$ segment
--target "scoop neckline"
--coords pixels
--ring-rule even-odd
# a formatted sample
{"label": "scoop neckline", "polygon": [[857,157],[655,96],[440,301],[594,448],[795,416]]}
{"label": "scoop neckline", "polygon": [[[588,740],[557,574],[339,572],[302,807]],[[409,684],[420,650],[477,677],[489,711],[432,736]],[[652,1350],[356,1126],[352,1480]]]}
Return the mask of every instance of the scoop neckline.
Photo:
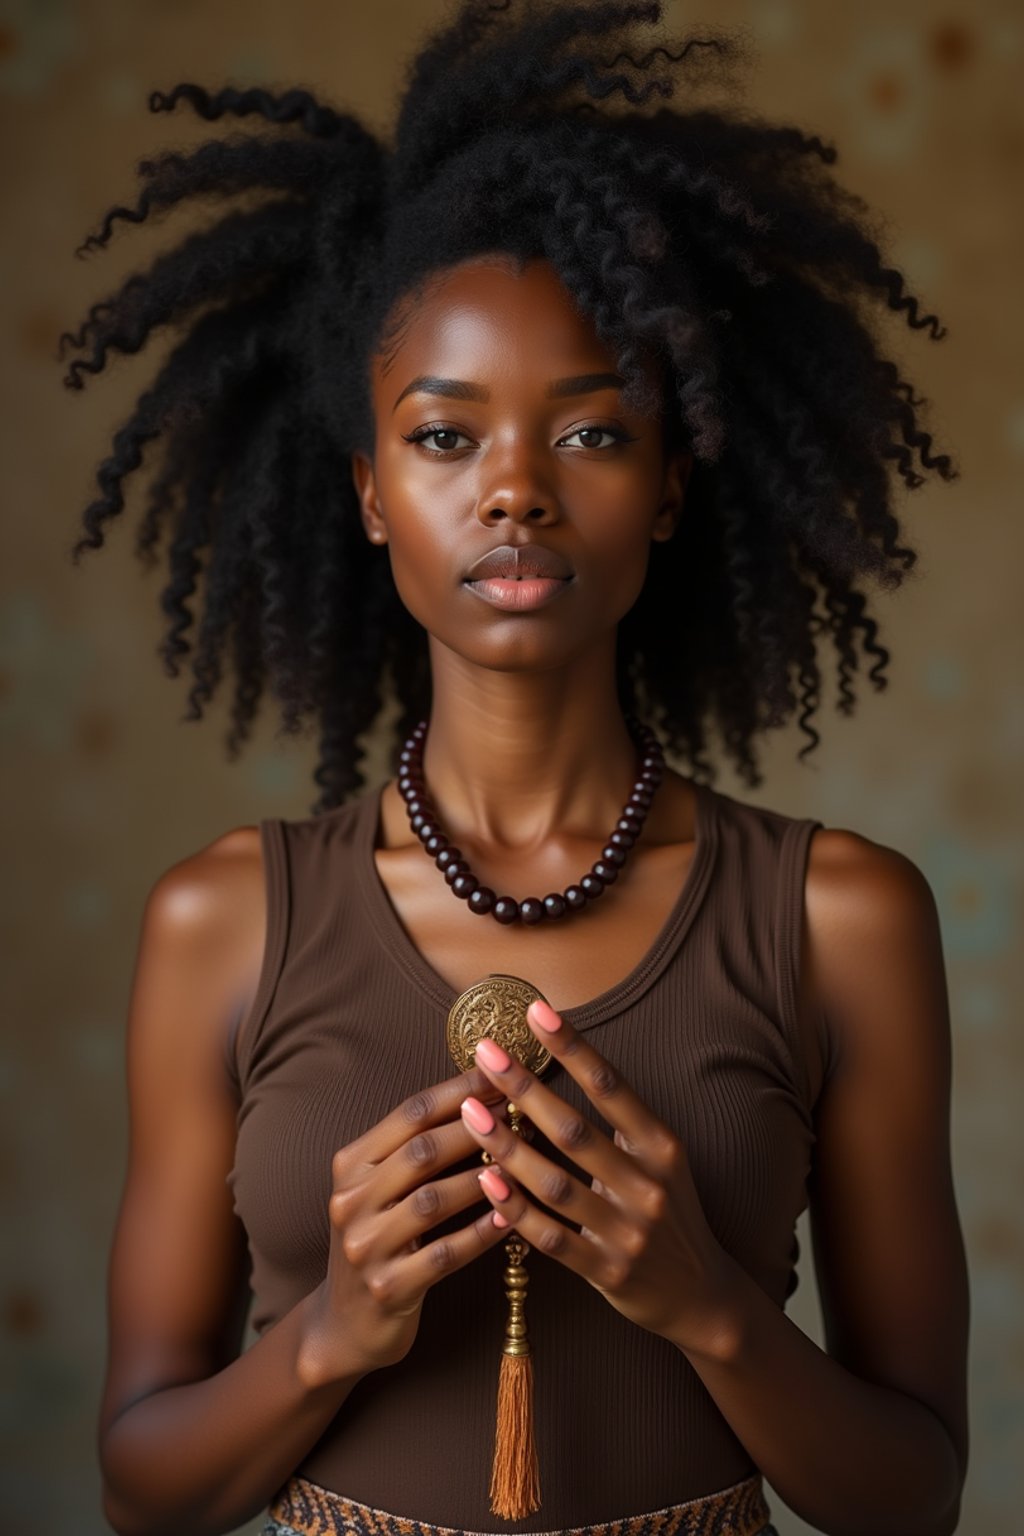
{"label": "scoop neckline", "polygon": [[[675,901],[647,951],[625,977],[589,1000],[559,1012],[574,1028],[583,1030],[603,1022],[637,1001],[657,978],[673,956],[688,931],[706,893],[716,858],[718,843],[716,793],[709,785],[690,779],[695,795],[694,818],[694,854]],[[392,961],[399,965],[413,985],[433,1004],[447,1014],[461,993],[450,986],[417,948],[397,913],[378,870],[374,858],[380,830],[380,807],[388,779],[365,797],[357,854],[367,901],[367,910],[376,933]]]}

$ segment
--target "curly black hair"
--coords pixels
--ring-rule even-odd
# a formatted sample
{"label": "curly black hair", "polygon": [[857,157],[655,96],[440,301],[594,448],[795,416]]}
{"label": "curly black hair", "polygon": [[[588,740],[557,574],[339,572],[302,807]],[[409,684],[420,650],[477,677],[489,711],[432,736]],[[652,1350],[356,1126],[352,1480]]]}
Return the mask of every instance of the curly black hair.
{"label": "curly black hair", "polygon": [[[154,113],[186,103],[206,121],[257,114],[273,131],[230,135],[138,162],[141,189],[134,207],[113,207],[78,252],[108,245],[118,221],[150,221],[185,200],[244,194],[242,203],[180,241],[60,338],[77,353],[64,382],[76,390],[115,353],[135,353],[163,325],[185,332],[102,460],[72,560],[104,543],[104,524],[124,509],[124,483],[155,439],[161,447],[134,549],[149,568],[167,524],[169,579],[160,600],[170,624],[158,650],[173,677],[187,652],[199,582],[203,590],[186,719],[200,719],[230,655],[236,675],[226,751],[236,758],[268,684],[281,706],[280,731],[296,733],[310,715],[318,727],[317,816],[365,785],[360,740],[394,696],[393,750],[431,707],[428,637],[398,599],[386,551],[366,540],[351,479],[351,453],[373,448],[369,361],[394,339],[394,315],[434,272],[487,251],[547,260],[616,355],[630,390],[642,389],[641,355],[653,351],[666,364],[665,439],[694,453],[685,515],[673,540],[653,545],[644,589],[618,629],[617,680],[622,711],[644,716],[696,777],[715,778],[706,743],[712,725],[747,785],[761,783],[754,741],[799,711],[803,758],[821,739],[810,722],[821,701],[816,636],[827,629],[838,654],[838,710],[852,713],[859,642],[878,690],[889,660],[858,580],[897,588],[916,561],[890,505],[892,467],[911,490],[933,469],[946,481],[957,473],[919,424],[920,399],[875,338],[875,309],[894,310],[935,339],[947,334],[880,254],[880,220],[828,172],[837,151],[812,134],[706,101],[747,53],[741,33],[637,40],[661,21],[661,5],[464,0],[410,63],[390,143],[304,89],[205,89],[187,82],[149,97]],[[690,110],[659,105],[684,82]]]}

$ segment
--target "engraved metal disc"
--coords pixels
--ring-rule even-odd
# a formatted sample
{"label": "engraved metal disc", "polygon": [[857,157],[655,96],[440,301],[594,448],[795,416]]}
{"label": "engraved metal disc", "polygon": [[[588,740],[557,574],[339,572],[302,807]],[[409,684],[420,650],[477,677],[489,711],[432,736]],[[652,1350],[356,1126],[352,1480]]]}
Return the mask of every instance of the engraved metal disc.
{"label": "engraved metal disc", "polygon": [[494,973],[473,984],[460,994],[450,1009],[446,1029],[448,1048],[457,1066],[463,1071],[473,1067],[477,1042],[485,1035],[492,1038],[537,1076],[542,1075],[553,1057],[535,1036],[525,1016],[531,1002],[538,1000],[548,1001],[535,986],[521,978],[503,973]]}

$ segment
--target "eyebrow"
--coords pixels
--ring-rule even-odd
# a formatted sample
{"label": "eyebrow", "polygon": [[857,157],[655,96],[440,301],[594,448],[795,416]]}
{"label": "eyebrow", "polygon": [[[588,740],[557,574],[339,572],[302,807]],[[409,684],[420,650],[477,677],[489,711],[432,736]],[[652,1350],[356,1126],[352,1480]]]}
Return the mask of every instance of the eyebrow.
{"label": "eyebrow", "polygon": [[[397,397],[393,410],[408,394],[419,393],[463,400],[471,400],[486,403],[490,401],[490,391],[481,385],[469,381],[425,375],[413,379]],[[613,371],[573,376],[551,381],[545,392],[547,398],[567,398],[610,388],[621,389],[626,381]]]}

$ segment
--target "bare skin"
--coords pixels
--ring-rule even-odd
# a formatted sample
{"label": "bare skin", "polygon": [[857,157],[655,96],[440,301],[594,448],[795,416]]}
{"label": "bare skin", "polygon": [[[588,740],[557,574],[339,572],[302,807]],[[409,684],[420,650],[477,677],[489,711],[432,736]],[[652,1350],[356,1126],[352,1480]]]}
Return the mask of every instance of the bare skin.
{"label": "bare skin", "polygon": [[[457,267],[420,297],[394,357],[374,363],[375,450],[352,465],[368,539],[386,546],[401,597],[429,632],[435,693],[424,770],[443,821],[484,883],[519,896],[562,889],[595,861],[633,778],[636,755],[615,703],[614,628],[639,593],[652,542],[670,537],[684,512],[688,459],[664,455],[659,421],[625,409],[615,387],[549,399],[551,380],[613,371],[615,360],[542,262],[518,270],[495,258]],[[118,1533],[227,1532],[259,1511],[320,1436],[360,1376],[400,1359],[416,1334],[432,1216],[410,1226],[411,1196],[432,1186],[465,1212],[460,1264],[504,1239],[474,1174],[445,1178],[445,1169],[486,1143],[459,1115],[467,1093],[504,1112],[502,1078],[481,1068],[438,1086],[335,1156],[331,1259],[325,1282],[239,1358],[247,1287],[245,1244],[224,1182],[233,1158],[236,1107],[224,1069],[225,1033],[256,992],[265,932],[265,891],[257,828],[234,829],[160,877],[146,907],[129,1022],[130,1160],[110,1269],[110,1352],[99,1428],[107,1514]],[[967,1457],[967,1277],[949,1160],[950,1025],[937,914],[925,879],[906,857],[847,830],[823,829],[812,838],[806,878],[800,1013],[814,1084],[822,1079],[817,1047],[823,1015],[842,1056],[816,1106],[817,1158],[808,1195],[828,1353],[815,1346],[714,1247],[701,1247],[701,1304],[673,1334],[764,1475],[802,1516],[825,1531],[938,1536],[954,1531]],[[394,782],[384,788],[376,869],[416,949],[458,991],[491,969],[529,974],[557,1009],[571,1008],[614,985],[645,954],[685,881],[694,853],[694,790],[669,772],[621,881],[581,919],[531,931],[473,917],[451,894],[413,836]],[[494,610],[461,584],[467,566],[490,547],[535,540],[567,556],[578,576],[571,590],[526,616]],[[487,401],[401,392],[419,376],[473,381],[488,391]],[[529,1171],[508,1157],[514,1220],[529,1238]],[[429,424],[441,434],[415,444],[407,436]],[[605,426],[634,439],[609,448]],[[426,1165],[407,1149],[425,1135]]]}

